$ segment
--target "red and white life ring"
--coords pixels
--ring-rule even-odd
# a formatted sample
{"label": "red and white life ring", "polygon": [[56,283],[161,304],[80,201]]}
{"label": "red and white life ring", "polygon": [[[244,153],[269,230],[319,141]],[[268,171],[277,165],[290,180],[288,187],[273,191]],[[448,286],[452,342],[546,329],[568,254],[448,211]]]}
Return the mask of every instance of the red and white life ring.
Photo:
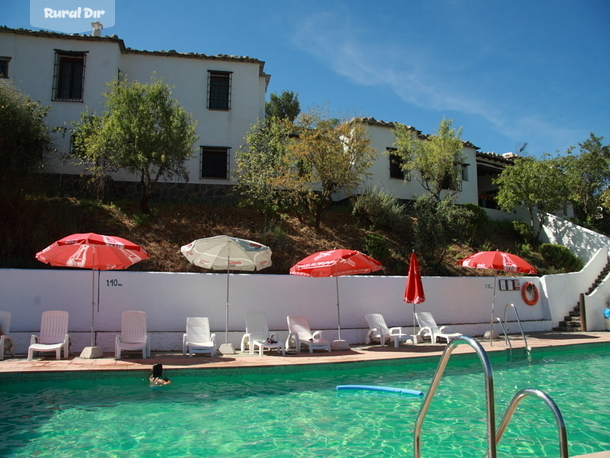
{"label": "red and white life ring", "polygon": [[521,291],[522,297],[525,303],[529,305],[535,305],[538,301],[539,297],[539,293],[538,289],[534,283],[530,282],[526,282],[523,286]]}

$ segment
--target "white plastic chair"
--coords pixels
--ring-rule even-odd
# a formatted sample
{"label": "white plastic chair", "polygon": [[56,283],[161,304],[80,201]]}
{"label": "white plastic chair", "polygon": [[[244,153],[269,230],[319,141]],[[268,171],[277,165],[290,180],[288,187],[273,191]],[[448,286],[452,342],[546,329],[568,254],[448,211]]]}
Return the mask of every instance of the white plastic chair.
{"label": "white plastic chair", "polygon": [[209,319],[206,317],[187,317],[186,322],[186,333],[183,334],[183,355],[188,353],[191,358],[195,353],[210,354],[211,358],[215,356],[216,346],[216,335],[210,332]]}
{"label": "white plastic chair", "polygon": [[244,352],[247,345],[252,356],[257,346],[259,351],[259,356],[263,356],[264,349],[270,350],[275,349],[285,355],[285,351],[284,344],[279,341],[279,336],[275,333],[270,333],[268,327],[266,317],[263,313],[255,312],[248,312],[246,315],[246,333],[243,335],[241,343],[241,351]]}
{"label": "white plastic chair", "polygon": [[68,331],[69,313],[64,311],[44,311],[41,317],[41,325],[40,336],[32,335],[30,341],[30,345],[28,349],[28,362],[32,359],[35,352],[49,352],[54,351],[56,354],[56,359],[61,359],[61,350],[64,349],[64,357],[68,358],[70,350],[70,338]]}
{"label": "white plastic chair", "polygon": [[331,353],[331,346],[330,342],[322,338],[322,331],[316,331],[312,333],[308,320],[305,316],[288,316],[287,319],[288,329],[289,333],[286,342],[286,348],[290,348],[292,343],[294,343],[297,352],[301,351],[301,345],[307,346],[309,350],[309,353],[313,353],[313,350],[327,350]]}
{"label": "white plastic chair", "polygon": [[4,359],[5,352],[8,350],[12,357],[14,355],[14,345],[12,339],[9,335],[10,331],[11,313],[6,311],[0,311],[0,360]]}
{"label": "white plastic chair", "polygon": [[408,334],[403,332],[402,327],[396,327],[388,328],[384,318],[381,314],[367,314],[365,317],[369,327],[365,340],[366,345],[371,344],[371,339],[374,338],[379,339],[381,346],[385,346],[386,339],[394,340],[395,349],[399,347],[401,341],[411,341],[413,344],[413,338]]}
{"label": "white plastic chair", "polygon": [[115,359],[121,359],[121,350],[130,351],[142,350],[142,356],[145,360],[150,354],[150,341],[147,332],[147,316],[145,312],[139,311],[125,311],[122,315],[122,323],[121,334],[116,336],[115,345]]}
{"label": "white plastic chair", "polygon": [[446,332],[451,330],[448,326],[444,326],[438,327],[438,326],[430,312],[418,312],[414,314],[420,330],[417,335],[424,336],[430,336],[432,343],[436,343],[439,338],[445,339],[448,342],[453,339],[462,335],[461,333],[453,332]]}

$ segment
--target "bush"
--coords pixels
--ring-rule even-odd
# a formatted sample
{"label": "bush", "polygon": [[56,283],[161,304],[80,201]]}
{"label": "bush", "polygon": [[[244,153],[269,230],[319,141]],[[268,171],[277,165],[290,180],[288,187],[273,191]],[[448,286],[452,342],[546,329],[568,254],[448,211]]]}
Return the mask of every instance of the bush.
{"label": "bush", "polygon": [[584,265],[582,260],[569,251],[567,247],[560,245],[544,243],[540,246],[539,250],[545,261],[552,266],[563,272],[572,272],[581,270]]}
{"label": "bush", "polygon": [[380,235],[373,233],[366,233],[364,240],[366,254],[378,260],[381,260],[389,257],[390,253],[387,242],[386,238]]}
{"label": "bush", "polygon": [[485,237],[489,232],[489,224],[490,218],[483,208],[477,205],[468,203],[461,206],[463,208],[471,212],[473,216],[468,221],[468,234],[470,239],[469,242],[472,247],[476,236]]}
{"label": "bush", "polygon": [[367,189],[364,193],[356,198],[354,204],[352,214],[358,216],[371,222],[377,226],[387,227],[398,232],[405,232],[407,221],[405,207],[399,200],[386,191],[376,187],[371,189]]}
{"label": "bush", "polygon": [[448,197],[439,202],[429,196],[421,196],[416,201],[415,208],[417,219],[414,232],[415,238],[415,249],[421,256],[425,264],[429,266],[439,266],[443,261],[449,246],[454,243],[462,243],[466,240],[469,221],[473,219],[473,214],[466,208],[455,204]]}
{"label": "bush", "polygon": [[533,231],[531,227],[526,223],[522,221],[512,221],[513,228],[515,232],[519,235],[524,242],[529,243],[533,238]]}

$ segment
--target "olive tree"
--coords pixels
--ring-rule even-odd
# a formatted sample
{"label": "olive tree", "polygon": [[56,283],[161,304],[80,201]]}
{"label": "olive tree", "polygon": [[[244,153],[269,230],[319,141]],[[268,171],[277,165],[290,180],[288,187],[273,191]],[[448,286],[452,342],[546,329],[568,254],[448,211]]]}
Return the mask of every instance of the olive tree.
{"label": "olive tree", "polygon": [[411,127],[400,124],[396,125],[394,132],[396,139],[395,145],[397,149],[396,153],[402,160],[401,168],[408,175],[413,176],[434,199],[440,202],[444,190],[444,195],[451,197],[456,195],[459,189],[458,184],[461,174],[461,165],[464,161],[463,144],[461,138],[462,128],[456,129],[452,128],[452,120],[442,119],[437,132],[432,135],[424,136]]}
{"label": "olive tree", "polygon": [[148,204],[155,187],[160,179],[170,180],[175,179],[188,181],[188,172],[184,163],[194,155],[194,144],[198,137],[195,132],[196,123],[191,114],[187,113],[171,96],[171,88],[160,80],[153,78],[150,84],[115,80],[109,84],[109,89],[105,94],[105,112],[100,116],[88,113],[83,114],[80,123],[74,126],[74,150],[73,155],[82,159],[88,172],[95,178],[99,179],[114,171],[123,170],[139,177],[142,193],[140,206],[143,213],[149,213],[150,209]]}
{"label": "olive tree", "polygon": [[42,170],[46,156],[54,150],[50,132],[45,121],[49,108],[43,106],[24,95],[8,81],[0,80],[0,164],[0,178],[2,185],[2,193],[5,197],[20,192],[26,180],[34,173]]}
{"label": "olive tree", "polygon": [[569,198],[569,190],[567,178],[559,158],[553,158],[545,155],[541,160],[528,156],[516,159],[514,165],[506,167],[494,182],[498,187],[497,201],[499,206],[507,211],[511,211],[520,204],[527,209],[530,216],[530,223],[533,230],[536,216],[539,223],[537,231],[533,231],[533,242],[537,241],[543,226],[547,219],[546,215],[562,209],[567,205]]}
{"label": "olive tree", "polygon": [[289,207],[311,212],[315,218],[315,229],[319,230],[323,213],[332,206],[334,196],[340,192],[350,196],[359,188],[375,158],[375,151],[371,146],[366,127],[357,121],[341,120],[323,116],[315,109],[307,113],[301,113],[294,122],[276,117],[268,118],[254,126],[246,137],[246,144],[237,151],[237,168],[235,176],[238,181],[237,189],[246,203],[259,206],[267,212]]}

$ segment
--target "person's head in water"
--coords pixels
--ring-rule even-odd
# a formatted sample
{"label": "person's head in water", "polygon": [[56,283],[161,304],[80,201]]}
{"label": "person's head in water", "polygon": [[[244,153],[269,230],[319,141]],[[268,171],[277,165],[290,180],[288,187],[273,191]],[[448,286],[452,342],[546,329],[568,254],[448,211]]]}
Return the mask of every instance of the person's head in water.
{"label": "person's head in water", "polygon": [[152,366],[152,377],[155,378],[161,378],[163,375],[163,368],[162,364],[158,363],[157,363]]}
{"label": "person's head in water", "polygon": [[171,383],[171,382],[167,377],[163,377],[163,369],[162,364],[157,363],[152,366],[152,373],[149,379],[153,386],[161,385],[165,385]]}

